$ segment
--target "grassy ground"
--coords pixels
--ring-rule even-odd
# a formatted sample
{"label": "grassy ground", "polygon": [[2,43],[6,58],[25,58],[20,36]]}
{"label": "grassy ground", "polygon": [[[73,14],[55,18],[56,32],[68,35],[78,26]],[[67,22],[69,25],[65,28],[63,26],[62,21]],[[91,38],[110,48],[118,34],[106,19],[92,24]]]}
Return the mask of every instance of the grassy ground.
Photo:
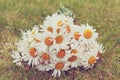
{"label": "grassy ground", "polygon": [[[119,80],[120,78],[120,0],[0,0],[0,80],[35,80],[36,77],[36,80]],[[14,50],[15,48],[15,42],[17,42],[20,38],[20,30],[30,29],[36,24],[42,24],[43,19],[48,15],[52,15],[51,14],[56,12],[58,8],[60,3],[62,3],[71,10],[73,10],[74,15],[75,14],[78,21],[76,22],[79,24],[86,23],[86,22],[92,25],[96,28],[100,35],[98,41],[104,45],[106,51],[101,57],[101,58],[95,66],[87,71],[85,71],[81,69],[77,69],[66,72],[67,73],[63,72],[61,77],[59,78],[53,78],[50,76],[50,72],[39,72],[35,70],[26,71],[25,72],[23,68],[19,67],[12,63],[12,60],[10,56],[13,48]]]}

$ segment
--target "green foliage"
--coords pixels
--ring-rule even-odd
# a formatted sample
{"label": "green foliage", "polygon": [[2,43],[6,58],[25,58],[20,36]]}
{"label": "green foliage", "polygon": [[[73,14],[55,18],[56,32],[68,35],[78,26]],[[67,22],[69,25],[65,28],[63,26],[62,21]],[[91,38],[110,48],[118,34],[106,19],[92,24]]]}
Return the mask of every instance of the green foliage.
{"label": "green foliage", "polygon": [[60,4],[60,6],[57,12],[59,14],[63,14],[67,16],[69,16],[75,18],[75,16],[72,11],[71,11],[62,4]]}

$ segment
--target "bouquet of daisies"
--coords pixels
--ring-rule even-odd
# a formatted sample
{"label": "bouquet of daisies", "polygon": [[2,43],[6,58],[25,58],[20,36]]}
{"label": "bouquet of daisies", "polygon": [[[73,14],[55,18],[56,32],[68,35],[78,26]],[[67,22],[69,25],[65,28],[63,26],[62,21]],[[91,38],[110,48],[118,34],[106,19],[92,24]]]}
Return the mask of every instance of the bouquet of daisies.
{"label": "bouquet of daisies", "polygon": [[[23,66],[23,62],[27,63],[30,66],[39,70],[40,71],[48,71],[52,70],[53,71],[52,76],[57,77],[55,76],[60,76],[61,72],[62,71],[66,71],[72,68],[83,67],[86,69],[91,68],[92,68],[99,58],[100,57],[99,55],[104,52],[103,48],[104,47],[95,40],[98,38],[98,34],[96,31],[96,29],[93,29],[93,27],[87,24],[75,25],[74,22],[74,18],[73,14],[70,13],[73,13],[67,10],[69,9],[64,9],[64,14],[61,10],[51,16],[47,16],[44,21],[43,23],[44,24],[39,26],[35,25],[32,30],[28,30],[24,32],[22,32],[22,36],[21,40],[17,43],[17,50],[15,51],[13,51],[12,57],[14,60],[12,61],[18,65]],[[65,10],[66,11],[68,12],[65,13]]]}

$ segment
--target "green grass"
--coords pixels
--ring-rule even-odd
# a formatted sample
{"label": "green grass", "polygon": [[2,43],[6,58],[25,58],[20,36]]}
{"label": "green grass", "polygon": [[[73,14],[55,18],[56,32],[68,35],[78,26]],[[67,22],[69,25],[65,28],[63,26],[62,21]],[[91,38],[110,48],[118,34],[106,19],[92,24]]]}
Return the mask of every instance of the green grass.
{"label": "green grass", "polygon": [[[120,1],[118,0],[0,0],[0,80],[31,80],[35,77],[38,80],[73,80],[73,78],[76,80],[119,80],[120,78]],[[104,45],[106,51],[101,57],[101,58],[96,65],[92,69],[85,71],[81,69],[71,70],[66,73],[64,71],[59,79],[59,77],[55,78],[52,78],[49,73],[45,72],[39,72],[35,70],[30,70],[29,72],[25,72],[23,68],[15,65],[15,63],[14,65],[10,56],[12,52],[12,49],[16,49],[15,42],[17,42],[20,38],[20,30],[23,30],[30,29],[36,24],[42,24],[43,21],[46,16],[56,12],[61,2],[63,4],[72,11],[76,15],[77,21],[76,23],[79,24],[90,23],[88,24],[93,25],[94,29],[95,27],[99,33],[99,37],[98,41]]]}

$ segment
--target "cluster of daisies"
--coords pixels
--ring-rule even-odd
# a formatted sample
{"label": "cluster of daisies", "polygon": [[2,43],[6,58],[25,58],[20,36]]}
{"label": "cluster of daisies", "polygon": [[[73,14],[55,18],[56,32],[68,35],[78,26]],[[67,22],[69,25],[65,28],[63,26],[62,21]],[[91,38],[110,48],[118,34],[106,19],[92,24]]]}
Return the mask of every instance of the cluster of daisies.
{"label": "cluster of daisies", "polygon": [[97,37],[98,39],[98,34],[96,31],[96,29],[93,29],[93,27],[87,24],[75,25],[74,22],[74,18],[69,16],[65,16],[64,14],[58,14],[56,13],[51,16],[47,16],[44,21],[43,24],[44,25],[37,26],[35,25],[32,30],[28,30],[24,32],[22,32],[22,39],[16,44],[17,46],[17,50],[15,51],[13,51],[12,57],[14,60],[13,62],[17,64],[18,65],[22,65],[22,63],[23,61],[27,63],[28,65],[37,69],[40,71],[47,71],[51,70],[53,71],[52,76],[57,77],[55,76],[60,76],[61,72],[62,71],[66,71],[72,68],[83,67],[86,69],[91,68],[92,68],[99,58],[101,53],[104,53],[103,46],[96,41]]}

